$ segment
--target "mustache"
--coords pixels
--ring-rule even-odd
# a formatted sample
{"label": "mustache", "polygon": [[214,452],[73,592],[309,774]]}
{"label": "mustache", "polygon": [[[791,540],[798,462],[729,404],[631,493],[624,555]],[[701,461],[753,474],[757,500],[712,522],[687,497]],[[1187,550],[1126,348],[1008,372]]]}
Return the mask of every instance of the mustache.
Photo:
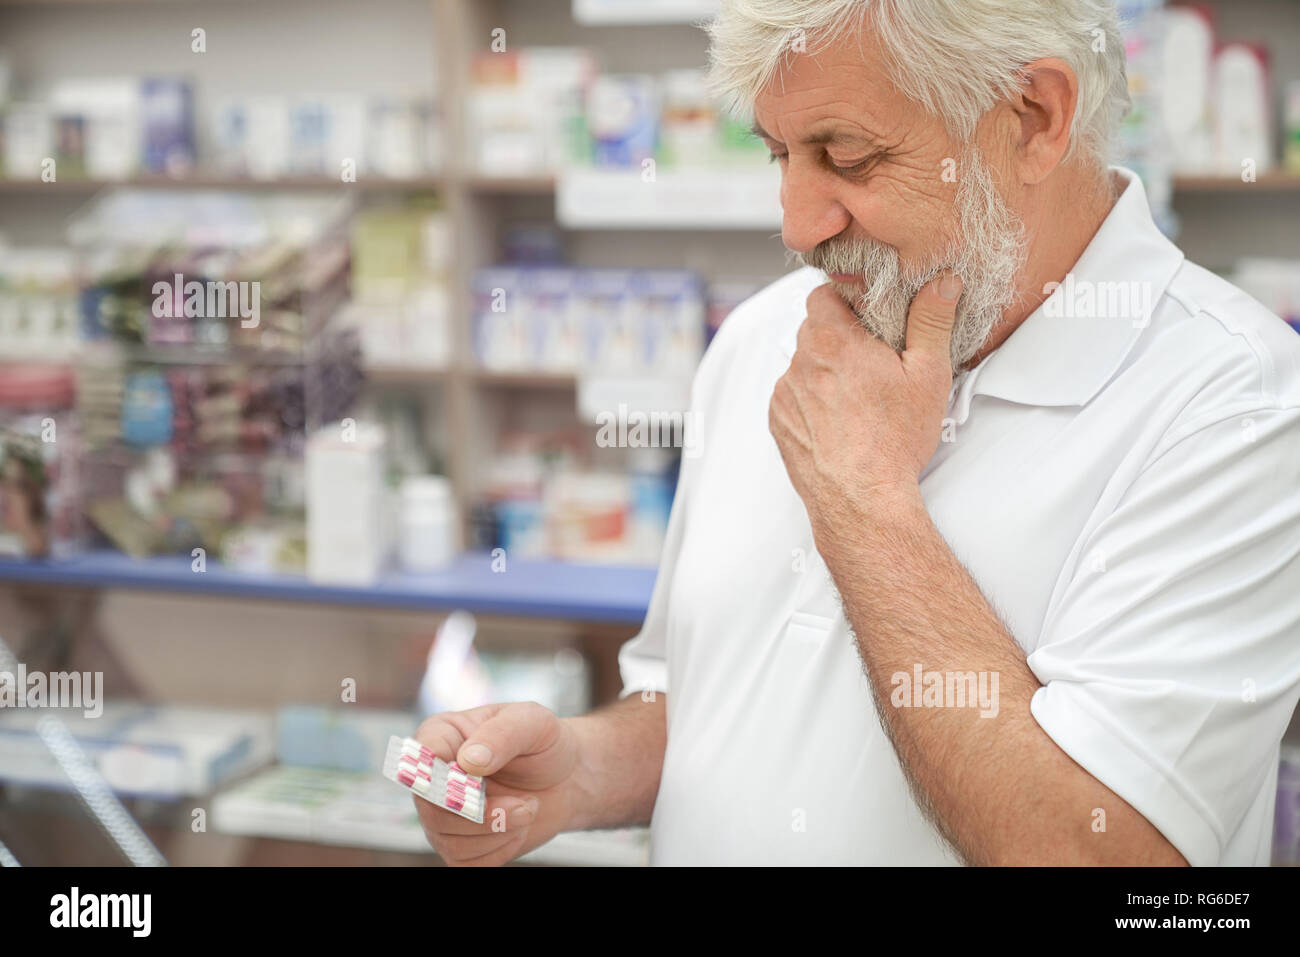
{"label": "mustache", "polygon": [[887,257],[896,256],[896,251],[885,244],[869,239],[829,239],[822,242],[807,253],[799,253],[796,258],[804,265],[813,267],[827,273],[864,274],[869,267]]}
{"label": "mustache", "polygon": [[798,253],[795,258],[802,264],[813,267],[827,273],[853,274],[871,281],[875,279],[888,279],[919,287],[942,271],[946,263],[957,265],[956,258],[948,248],[927,257],[923,262],[912,264],[904,263],[897,249],[889,244],[870,238],[837,238],[822,241],[808,253]]}
{"label": "mustache", "polygon": [[908,299],[926,282],[938,274],[951,257],[940,254],[928,256],[920,263],[905,263],[895,247],[870,238],[834,238],[822,242],[804,257],[804,262],[829,274],[851,274],[866,283],[867,291],[862,300],[861,305],[872,303],[879,306],[898,293],[906,293]]}

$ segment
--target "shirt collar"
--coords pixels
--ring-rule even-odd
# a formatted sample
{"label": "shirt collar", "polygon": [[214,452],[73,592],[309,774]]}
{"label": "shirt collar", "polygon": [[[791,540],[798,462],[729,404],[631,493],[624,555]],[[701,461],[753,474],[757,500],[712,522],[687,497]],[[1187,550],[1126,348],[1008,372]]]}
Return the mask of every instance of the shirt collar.
{"label": "shirt collar", "polygon": [[982,394],[1022,404],[1044,406],[1076,406],[1086,404],[1114,376],[1151,319],[1152,312],[1184,260],[1183,253],[1159,231],[1152,218],[1143,186],[1135,173],[1121,167],[1110,169],[1127,183],[1104,222],[1060,285],[1004,342],[969,373],[965,401],[973,394]]}

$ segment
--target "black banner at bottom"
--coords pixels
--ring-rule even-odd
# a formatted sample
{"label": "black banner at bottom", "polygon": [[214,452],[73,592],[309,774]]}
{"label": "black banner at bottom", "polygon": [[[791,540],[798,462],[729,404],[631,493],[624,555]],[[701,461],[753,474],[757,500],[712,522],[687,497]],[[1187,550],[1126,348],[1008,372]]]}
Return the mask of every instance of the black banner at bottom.
{"label": "black banner at bottom", "polygon": [[7,944],[23,940],[132,946],[154,940],[170,944],[231,945],[257,943],[446,947],[434,933],[442,929],[487,943],[539,945],[546,938],[606,946],[632,939],[650,941],[681,928],[684,919],[738,940],[758,939],[770,944],[774,933],[849,935],[865,944],[897,936],[920,942],[931,934],[986,943],[1048,931],[1071,940],[1135,940],[1183,945],[1194,938],[1227,947],[1252,941],[1253,935],[1289,935],[1300,888],[1300,871],[1281,869],[1155,870],[1142,869],[698,869],[547,869],[523,867],[486,870],[423,868],[18,868],[0,869],[0,932]]}

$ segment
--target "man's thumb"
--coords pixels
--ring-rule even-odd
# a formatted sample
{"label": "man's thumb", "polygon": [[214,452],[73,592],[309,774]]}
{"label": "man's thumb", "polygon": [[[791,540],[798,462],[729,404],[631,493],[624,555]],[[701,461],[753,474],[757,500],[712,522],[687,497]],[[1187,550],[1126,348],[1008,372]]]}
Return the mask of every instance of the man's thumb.
{"label": "man's thumb", "polygon": [[536,753],[554,742],[556,727],[556,717],[538,703],[510,703],[476,728],[458,750],[457,761],[468,773],[484,776],[494,774],[516,757]]}
{"label": "man's thumb", "polygon": [[959,277],[950,272],[944,272],[920,289],[912,302],[908,316],[906,335],[906,350],[931,353],[949,359],[951,334],[955,320],[956,305],[962,289],[962,283]]}

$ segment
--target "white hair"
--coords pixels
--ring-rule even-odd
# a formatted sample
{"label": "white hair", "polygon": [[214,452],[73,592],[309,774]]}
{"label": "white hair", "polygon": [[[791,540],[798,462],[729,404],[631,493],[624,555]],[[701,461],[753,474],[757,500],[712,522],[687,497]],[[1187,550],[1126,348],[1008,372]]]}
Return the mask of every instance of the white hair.
{"label": "white hair", "polygon": [[1129,105],[1124,49],[1113,0],[723,0],[721,11],[709,26],[711,81],[733,113],[750,113],[756,97],[793,53],[809,52],[842,36],[869,29],[878,41],[893,83],[904,94],[942,121],[950,134],[964,144],[970,141],[980,116],[1020,87],[1025,64],[1052,56],[1067,62],[1078,79],[1078,100],[1072,123],[1068,159],[1080,150],[1104,169],[1117,126]]}

